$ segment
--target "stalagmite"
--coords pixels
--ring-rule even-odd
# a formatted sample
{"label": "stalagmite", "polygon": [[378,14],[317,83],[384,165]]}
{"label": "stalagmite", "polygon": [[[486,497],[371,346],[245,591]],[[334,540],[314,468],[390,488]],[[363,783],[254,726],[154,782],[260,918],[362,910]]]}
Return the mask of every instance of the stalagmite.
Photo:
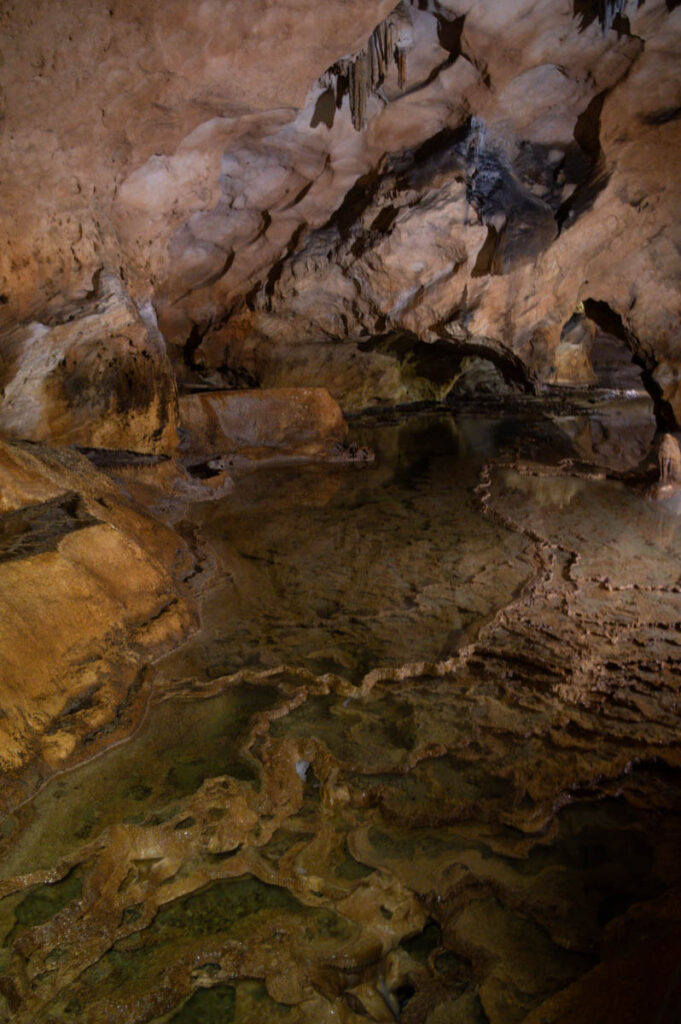
{"label": "stalagmite", "polygon": [[659,481],[661,486],[677,484],[681,484],[681,449],[677,440],[673,435],[666,433],[662,438],[658,449]]}

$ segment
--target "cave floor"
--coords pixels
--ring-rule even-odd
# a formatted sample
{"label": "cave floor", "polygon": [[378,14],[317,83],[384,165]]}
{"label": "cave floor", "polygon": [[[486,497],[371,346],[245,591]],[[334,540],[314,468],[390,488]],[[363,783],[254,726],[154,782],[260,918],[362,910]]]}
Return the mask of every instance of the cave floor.
{"label": "cave floor", "polygon": [[638,461],[649,441],[640,439],[636,412],[612,407],[577,416],[490,417],[444,413],[356,421],[353,437],[377,451],[373,464],[286,466],[242,474],[231,496],[177,511],[175,525],[196,546],[202,569],[195,580],[202,607],[202,629],[158,665],[143,719],[132,736],[51,781],[0,823],[0,1020],[13,1022],[309,1024],[399,1020],[407,1024],[673,1022],[681,1000],[681,735],[681,517],[598,466]]}

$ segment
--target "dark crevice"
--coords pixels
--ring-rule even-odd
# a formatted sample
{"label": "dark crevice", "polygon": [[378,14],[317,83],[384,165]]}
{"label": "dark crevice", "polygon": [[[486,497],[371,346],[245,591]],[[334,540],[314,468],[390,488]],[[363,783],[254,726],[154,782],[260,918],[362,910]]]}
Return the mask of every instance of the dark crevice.
{"label": "dark crevice", "polygon": [[497,249],[499,238],[498,234],[494,226],[490,225],[486,239],[478,253],[474,267],[471,274],[473,278],[486,276],[494,274],[494,260]]}
{"label": "dark crevice", "polygon": [[[258,299],[262,286],[261,282],[257,281],[249,290],[245,295],[243,300],[243,304],[245,308],[252,312],[257,308]],[[230,312],[225,314],[222,318],[222,323],[226,324],[229,320],[234,312],[238,311],[238,304]]]}
{"label": "dark crevice", "polygon": [[286,211],[291,209],[300,203],[308,194],[314,182],[310,181],[305,184],[288,205],[282,209]]}
{"label": "dark crevice", "polygon": [[380,210],[370,226],[370,230],[382,234],[386,234],[391,228],[394,221],[398,214],[399,210],[392,205],[388,205]]}
{"label": "dark crevice", "polygon": [[450,342],[449,344],[457,351],[461,359],[472,356],[487,360],[494,365],[501,374],[505,382],[514,388],[528,394],[534,394],[534,387],[525,367],[521,360],[510,352],[504,353],[484,344],[472,342]]}
{"label": "dark crevice", "polygon": [[437,385],[447,384],[458,370],[465,358],[475,356],[488,360],[497,368],[507,384],[529,394],[533,389],[525,368],[521,361],[511,354],[506,355],[483,344],[441,339],[434,342],[423,342],[411,331],[394,331],[358,342],[358,349],[364,352],[377,351],[390,355],[403,363],[408,361],[411,368],[421,377]]}
{"label": "dark crevice", "polygon": [[371,204],[381,180],[381,173],[376,170],[361,176],[349,190],[340,206],[326,223],[325,229],[335,228],[343,240],[347,240],[354,225]]}
{"label": "dark crevice", "polygon": [[452,20],[436,13],[438,24],[438,41],[440,46],[449,53],[449,56],[435,67],[426,78],[411,89],[405,91],[405,95],[421,90],[431,84],[440,74],[444,70],[448,68],[462,55],[461,40],[465,19],[465,14]]}
{"label": "dark crevice", "polygon": [[[628,20],[624,14],[627,0],[573,0],[573,17],[579,18],[579,33],[584,31],[597,20],[605,34],[611,28],[618,32],[618,35],[631,33],[621,31],[621,23],[626,22],[628,27]],[[642,7],[646,0],[638,0],[638,7]],[[667,0],[668,10],[670,2],[677,3],[681,0]]]}
{"label": "dark crevice", "polygon": [[[477,274],[490,273],[503,274],[534,259],[552,243],[556,235],[556,225],[553,211],[548,204],[536,196],[519,181],[501,153],[483,148],[474,156],[474,165],[467,179],[467,200],[476,209],[483,224],[496,227],[496,238],[488,236],[488,245],[480,255],[481,263]],[[494,242],[494,251],[492,255],[491,248]]]}
{"label": "dark crevice", "polygon": [[217,372],[220,376],[219,389],[232,390],[254,390],[260,388],[260,382],[256,376],[244,367],[231,363],[229,357],[229,353],[226,348],[223,361],[217,369]]}
{"label": "dark crevice", "polygon": [[[562,143],[539,143],[521,139],[513,162],[513,171],[523,186],[548,205],[555,213],[561,206],[564,184],[579,184],[589,172],[592,163],[576,142],[566,145]],[[557,151],[563,154],[560,162],[556,163],[555,155]]]}
{"label": "dark crevice", "polygon": [[336,84],[335,101],[336,107],[339,111],[341,109],[344,97],[349,91],[349,84],[347,76],[343,75],[336,75]]}
{"label": "dark crevice", "polygon": [[600,120],[604,102],[609,90],[605,89],[596,95],[590,102],[582,113],[578,116],[573,133],[575,140],[582,150],[595,162],[601,154],[600,133]]}
{"label": "dark crevice", "polygon": [[632,37],[630,22],[628,18],[622,14],[618,14],[613,20],[612,25],[613,30],[617,32],[618,39],[624,36],[628,37]]}
{"label": "dark crevice", "polygon": [[64,536],[79,530],[96,524],[100,521],[91,515],[80,496],[75,492],[68,492],[50,500],[5,513],[0,516],[0,563],[30,557],[57,550],[59,543]]}
{"label": "dark crevice", "polygon": [[200,346],[206,333],[206,329],[201,330],[197,324],[194,324],[186,341],[183,348],[183,360],[188,369],[195,370],[200,369],[195,361],[194,357],[197,350]]}
{"label": "dark crevice", "polygon": [[401,363],[409,362],[415,373],[435,384],[445,384],[457,370],[461,357],[450,342],[442,340],[430,343],[422,342],[417,335],[409,331],[394,331],[383,335],[370,338],[359,342],[357,348],[363,352],[380,352],[393,357]]}
{"label": "dark crevice", "polygon": [[[349,190],[340,206],[320,230],[325,232],[335,228],[343,242],[347,242],[364,214],[376,200],[378,191],[387,176],[395,175],[395,192],[425,188],[437,174],[459,175],[463,178],[465,171],[465,148],[470,122],[466,125],[455,129],[444,129],[418,147],[388,156],[383,165],[360,177]],[[370,227],[370,231],[385,234],[389,232],[400,208],[391,205],[379,210]],[[356,257],[362,254],[370,243],[370,238],[356,239],[351,253]]]}
{"label": "dark crevice", "polygon": [[577,311],[566,321],[561,330],[560,340],[564,341],[583,319],[583,315]]}
{"label": "dark crevice", "polygon": [[[266,309],[270,308],[272,298],[277,284],[281,277],[287,261],[296,250],[308,226],[307,222],[303,221],[296,228],[290,238],[282,257],[272,265],[264,282],[258,280],[245,295],[243,301],[243,306],[251,312],[255,311],[262,304]],[[220,326],[225,326],[236,309],[231,309],[221,318]],[[309,183],[302,191],[307,192],[313,183]],[[292,207],[300,199],[296,199],[291,205]]]}
{"label": "dark crevice", "polygon": [[322,123],[329,129],[333,127],[336,107],[336,97],[333,88],[329,87],[321,94],[317,100],[311,122],[311,128],[316,128]]}
{"label": "dark crevice", "polygon": [[353,258],[356,259],[360,258],[363,254],[370,246],[370,238],[366,235],[361,235],[351,244],[350,252]]}
{"label": "dark crevice", "polygon": [[400,210],[392,205],[389,205],[381,208],[369,227],[368,231],[361,232],[350,247],[350,254],[356,259],[360,257],[375,244],[379,236],[389,234],[393,224],[398,215]]}
{"label": "dark crevice", "polygon": [[398,188],[424,188],[439,174],[464,176],[466,167],[465,152],[470,129],[470,117],[465,124],[455,129],[445,128],[414,149],[405,151],[390,158],[388,170],[398,175]]}
{"label": "dark crevice", "polygon": [[[264,285],[264,294],[268,305],[273,295],[276,285],[280,279],[286,262],[297,248],[302,237],[308,226],[304,220],[295,230],[291,236],[287,245],[286,250],[282,258],[273,265],[269,272]],[[256,292],[260,290],[258,285]]]}
{"label": "dark crevice", "polygon": [[596,198],[608,183],[610,175],[606,170],[600,142],[601,115],[605,99],[609,91],[606,89],[595,96],[577,119],[573,134],[578,147],[589,161],[590,167],[570,197],[561,205],[556,214],[559,232],[565,227],[569,228],[581,215],[591,208]]}
{"label": "dark crevice", "polygon": [[586,299],[583,304],[585,313],[601,330],[623,341],[631,350],[630,337],[624,325],[621,316],[617,313],[605,302],[592,299]]}
{"label": "dark crevice", "polygon": [[677,106],[670,108],[664,108],[642,117],[643,123],[650,125],[662,125],[681,118],[681,106]]}
{"label": "dark crevice", "polygon": [[461,39],[465,21],[465,15],[456,17],[452,20],[447,19],[441,14],[436,14],[438,25],[437,30],[439,46],[450,54],[452,61],[461,55]]}
{"label": "dark crevice", "polygon": [[62,726],[58,720],[70,717],[93,707],[95,702],[95,698],[101,687],[101,683],[98,682],[91,685],[84,690],[68,699],[59,715],[48,731],[51,733],[57,732]]}

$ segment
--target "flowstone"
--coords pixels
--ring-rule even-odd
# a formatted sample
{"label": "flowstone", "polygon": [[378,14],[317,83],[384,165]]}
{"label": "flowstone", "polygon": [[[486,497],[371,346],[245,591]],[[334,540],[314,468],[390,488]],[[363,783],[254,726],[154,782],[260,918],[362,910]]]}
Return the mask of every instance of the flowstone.
{"label": "flowstone", "polygon": [[[377,462],[351,467],[316,466],[249,476],[229,512],[192,509],[205,548],[214,550],[213,590],[203,584],[204,625],[196,643],[164,660],[146,717],[131,740],[54,779],[4,818],[0,831],[0,1021],[59,1024],[75,1015],[87,1024],[155,1024],[367,1021],[419,1024],[591,1020],[671,1023],[681,936],[679,664],[681,521],[625,484],[567,459],[572,437],[557,421],[493,422],[444,416],[409,425],[355,430],[356,439],[377,449]],[[309,597],[314,575],[328,574],[331,552],[355,556],[366,571],[362,583],[337,569],[338,600],[316,610],[318,624],[307,638],[291,602],[298,587]],[[279,598],[244,604],[241,619],[229,627],[250,563],[254,597],[286,562],[285,536],[295,548],[324,533],[308,567],[303,557]],[[414,612],[401,591],[410,562],[399,560],[408,543],[416,566]],[[353,660],[341,637],[350,625],[367,648]],[[466,612],[467,629],[442,635],[446,618]],[[332,667],[315,662],[335,642]]]}

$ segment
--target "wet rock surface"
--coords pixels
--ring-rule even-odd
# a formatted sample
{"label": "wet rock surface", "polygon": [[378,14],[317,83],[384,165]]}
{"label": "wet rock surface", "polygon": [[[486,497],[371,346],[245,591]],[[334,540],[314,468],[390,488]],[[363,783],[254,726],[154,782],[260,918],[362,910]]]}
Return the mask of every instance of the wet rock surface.
{"label": "wet rock surface", "polygon": [[408,422],[354,424],[353,441],[375,448],[375,463],[271,469],[248,474],[219,505],[192,507],[177,524],[214,567],[199,577],[203,622],[196,639],[161,662],[146,714],[130,740],[47,782],[31,801],[7,807],[0,829],[0,1018],[15,1021],[221,1022],[402,1020],[410,1024],[588,1020],[671,1023],[676,1013],[681,932],[679,846],[681,748],[678,713],[681,525],[678,517],[586,458],[571,417],[498,419],[442,414]]}
{"label": "wet rock surface", "polygon": [[681,1003],[680,798],[681,424],[679,174],[681,6],[673,0],[400,1],[114,0],[109,4],[7,0],[0,10],[0,229],[0,914],[0,1022],[102,1024],[322,1024],[401,1020],[408,1024],[672,1024]]}
{"label": "wet rock surface", "polygon": [[[0,443],[0,666],[3,712],[0,722],[0,768],[6,773],[31,763],[40,776],[61,764],[103,728],[114,729],[117,717],[123,730],[136,718],[146,664],[188,635],[196,624],[196,610],[183,581],[192,572],[193,556],[177,534],[127,501],[113,482],[76,451],[39,445]],[[22,787],[21,777],[5,776],[3,800],[12,798]]]}

